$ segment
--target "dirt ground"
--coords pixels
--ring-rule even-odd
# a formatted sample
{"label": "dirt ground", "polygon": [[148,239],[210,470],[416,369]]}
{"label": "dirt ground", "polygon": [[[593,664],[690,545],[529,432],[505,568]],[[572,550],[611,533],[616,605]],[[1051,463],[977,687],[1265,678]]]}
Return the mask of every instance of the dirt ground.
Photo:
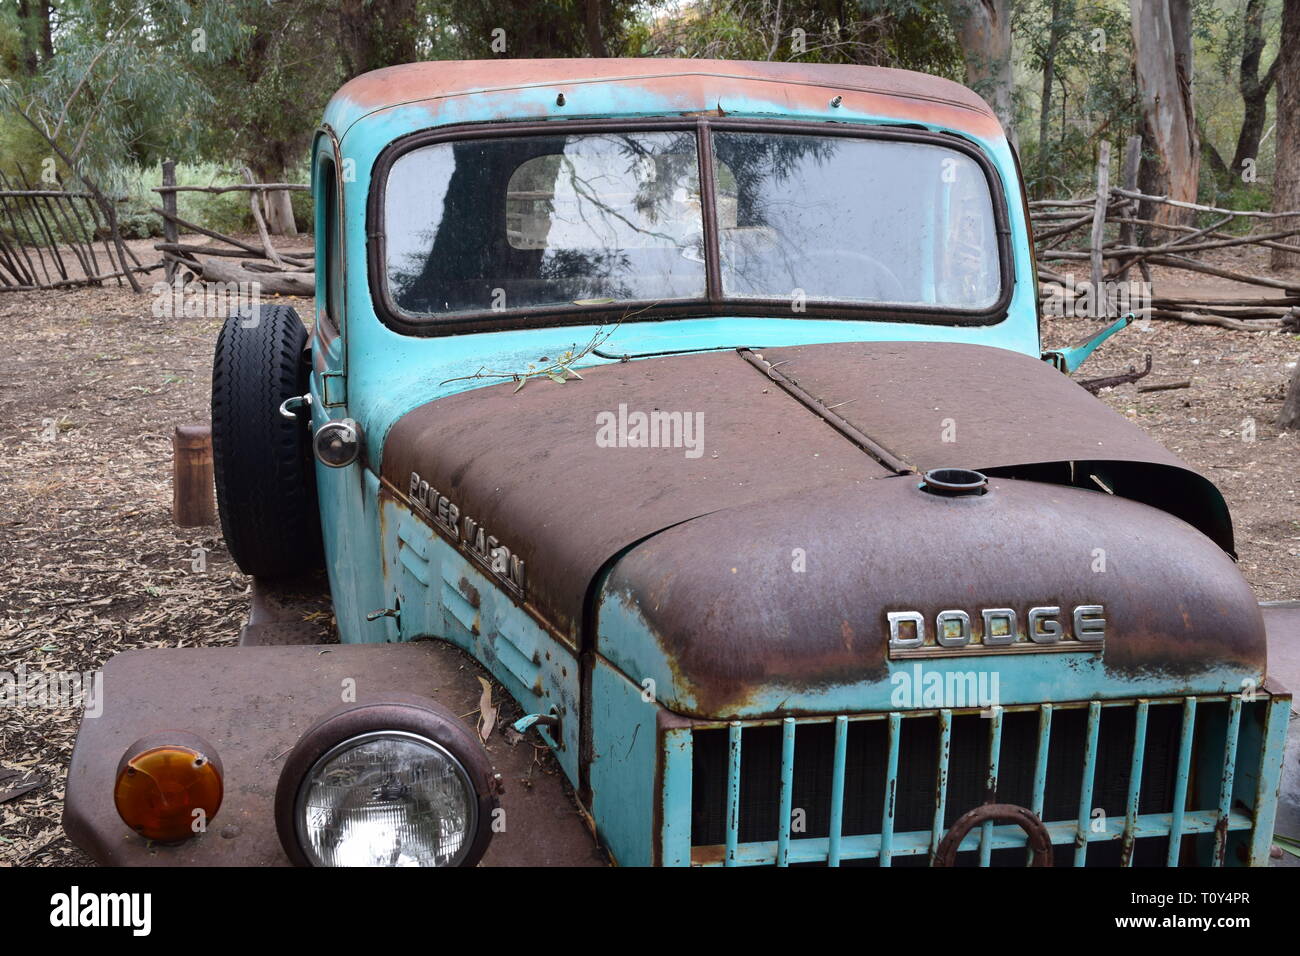
{"label": "dirt ground", "polygon": [[[153,316],[150,298],[114,288],[0,295],[0,325],[5,331],[0,372],[0,667],[86,672],[125,648],[233,644],[249,604],[248,580],[234,568],[216,528],[185,530],[171,525],[171,436],[174,425],[207,421],[210,360],[219,320]],[[1121,333],[1088,364],[1082,378],[1114,374],[1152,354],[1155,368],[1146,382],[1191,380],[1187,389],[1142,393],[1132,383],[1103,392],[1101,397],[1220,485],[1233,511],[1242,570],[1261,599],[1300,598],[1300,503],[1297,499],[1300,435],[1280,434],[1273,423],[1300,350],[1300,336],[1280,332],[1250,333],[1156,321]],[[0,708],[0,770],[32,771],[45,779],[35,791],[0,804],[0,865],[76,865],[90,862],[64,838],[59,822],[64,778],[78,720],[77,712]],[[1075,343],[1099,326],[1087,319],[1056,319],[1044,326],[1047,346]],[[301,314],[310,315],[310,302],[296,301]]]}

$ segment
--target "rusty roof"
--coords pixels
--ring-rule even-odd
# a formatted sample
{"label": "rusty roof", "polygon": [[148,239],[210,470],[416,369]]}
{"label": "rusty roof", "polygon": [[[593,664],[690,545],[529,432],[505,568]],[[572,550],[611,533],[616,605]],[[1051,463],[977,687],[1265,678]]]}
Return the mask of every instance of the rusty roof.
{"label": "rusty roof", "polygon": [[791,112],[824,108],[832,95],[844,95],[846,108],[854,97],[862,110],[896,114],[899,118],[966,128],[982,133],[1001,130],[991,109],[976,93],[955,82],[940,77],[889,68],[851,65],[661,58],[510,59],[419,62],[387,68],[357,76],[342,87],[331,102],[355,119],[366,113],[401,105],[467,96],[555,88],[561,92],[582,86],[641,88],[667,93],[681,109],[713,109],[728,96],[770,100],[789,106]]}

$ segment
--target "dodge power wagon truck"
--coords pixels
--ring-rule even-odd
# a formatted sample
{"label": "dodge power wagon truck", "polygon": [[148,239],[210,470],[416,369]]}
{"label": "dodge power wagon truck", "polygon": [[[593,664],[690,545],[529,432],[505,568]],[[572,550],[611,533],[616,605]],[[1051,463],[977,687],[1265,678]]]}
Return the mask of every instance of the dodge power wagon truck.
{"label": "dodge power wagon truck", "polygon": [[[238,647],[131,650],[106,665],[104,715],[84,718],[67,780],[66,831],[98,861],[117,864],[482,865],[1238,865],[1268,860],[1291,695],[1267,677],[1265,616],[1235,564],[1230,515],[1216,487],[1070,379],[1087,346],[1043,354],[1028,212],[1014,154],[993,112],[970,90],[930,76],[866,67],[680,60],[426,62],[359,76],[333,96],[312,148],[317,290],[311,330],[284,304],[230,316],[216,345],[211,422],[218,505],[229,553],[254,580],[254,609]],[[324,565],[341,644],[302,644],[288,582]]]}

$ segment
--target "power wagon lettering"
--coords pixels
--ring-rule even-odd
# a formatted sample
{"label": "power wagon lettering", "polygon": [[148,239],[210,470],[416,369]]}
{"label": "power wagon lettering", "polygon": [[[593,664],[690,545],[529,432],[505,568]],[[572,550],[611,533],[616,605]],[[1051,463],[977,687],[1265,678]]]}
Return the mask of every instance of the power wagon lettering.
{"label": "power wagon lettering", "polygon": [[429,518],[433,525],[462,547],[478,562],[511,591],[522,597],[525,591],[525,563],[473,518],[462,513],[459,507],[446,496],[441,494],[415,472],[411,472],[408,496],[415,508]]}

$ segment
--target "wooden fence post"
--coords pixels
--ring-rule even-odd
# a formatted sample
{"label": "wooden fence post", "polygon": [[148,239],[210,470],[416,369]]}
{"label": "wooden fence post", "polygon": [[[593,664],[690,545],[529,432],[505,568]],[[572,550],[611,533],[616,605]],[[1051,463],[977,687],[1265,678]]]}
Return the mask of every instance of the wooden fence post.
{"label": "wooden fence post", "polygon": [[[177,199],[175,191],[169,190],[162,193],[163,208],[168,215],[163,216],[163,229],[164,241],[170,244],[176,244],[179,237],[175,219],[177,212]],[[162,162],[162,184],[164,188],[176,186],[175,162],[169,159]],[[166,282],[171,285],[178,265],[173,258],[164,257]]]}
{"label": "wooden fence post", "polygon": [[213,458],[210,426],[197,426],[176,426],[173,439],[174,461],[173,483],[174,487],[173,518],[175,524],[182,527],[192,527],[216,524],[214,489]]}
{"label": "wooden fence post", "polygon": [[1103,270],[1102,248],[1104,241],[1104,230],[1110,190],[1109,184],[1110,144],[1108,140],[1102,140],[1099,145],[1099,156],[1097,170],[1097,188],[1090,244],[1092,302],[1096,305],[1100,301]]}
{"label": "wooden fence post", "polygon": [[1287,430],[1300,430],[1300,365],[1293,373],[1285,399],[1277,423],[1280,428]]}

